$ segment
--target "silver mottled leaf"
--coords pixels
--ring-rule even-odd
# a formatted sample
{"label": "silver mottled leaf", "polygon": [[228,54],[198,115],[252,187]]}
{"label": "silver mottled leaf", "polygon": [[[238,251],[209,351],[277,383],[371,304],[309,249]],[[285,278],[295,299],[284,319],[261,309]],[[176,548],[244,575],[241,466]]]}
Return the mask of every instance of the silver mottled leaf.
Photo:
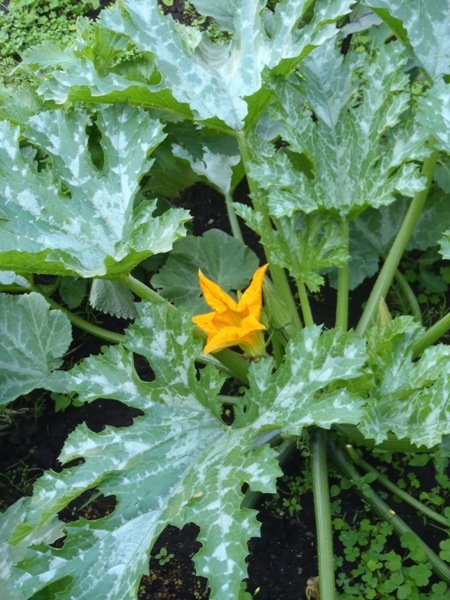
{"label": "silver mottled leaf", "polygon": [[31,119],[26,136],[49,155],[49,168],[39,169],[34,160],[20,150],[19,141],[20,131],[4,122],[0,124],[0,206],[4,216],[0,221],[0,264],[2,268],[27,273],[77,274],[88,277],[127,272],[140,261],[153,254],[170,250],[174,241],[183,235],[188,213],[182,210],[170,210],[158,217],[154,217],[155,201],[144,201],[135,210],[132,205],[139,186],[139,179],[152,166],[146,155],[164,139],[161,124],[139,109],[120,105],[116,105],[105,109],[97,115],[96,124],[101,134],[102,168],[97,167],[89,151],[87,129],[92,121],[86,113],[44,112]]}
{"label": "silver mottled leaf", "polygon": [[[240,401],[249,408],[239,426],[231,427],[221,422],[218,395],[225,379],[211,365],[197,372],[194,362],[200,351],[200,342],[193,337],[190,320],[166,306],[154,307],[141,303],[138,307],[139,317],[127,332],[126,348],[112,346],[101,355],[88,358],[69,372],[56,374],[49,385],[58,391],[76,391],[81,401],[91,401],[99,397],[114,398],[142,411],[130,427],[107,427],[97,434],[83,424],[70,434],[59,458],[66,467],[61,472],[49,471],[38,480],[21,525],[11,532],[17,542],[26,543],[26,532],[43,527],[67,504],[87,490],[94,488],[105,495],[115,497],[116,503],[112,513],[96,521],[82,520],[65,525],[66,538],[61,549],[48,546],[29,547],[9,577],[5,590],[19,590],[27,598],[66,577],[71,579],[59,593],[60,600],[135,598],[139,581],[148,568],[148,555],[158,536],[167,524],[183,525],[191,521],[199,525],[202,548],[194,558],[198,574],[208,578],[213,600],[234,600],[238,597],[242,578],[246,577],[247,541],[260,533],[255,510],[242,507],[242,485],[246,482],[253,491],[273,494],[277,477],[281,474],[274,449],[258,441],[265,432],[280,430],[287,435],[299,435],[304,427],[313,424],[329,428],[335,422],[356,423],[361,416],[361,402],[341,385],[343,381],[357,377],[365,360],[364,342],[355,334],[337,331],[321,332],[320,328],[306,329],[288,345],[285,362],[274,375],[270,359],[251,365],[249,391]],[[147,359],[154,377],[152,381],[141,381],[134,370],[133,353]],[[84,459],[73,467],[67,464],[79,458]],[[325,391],[332,382],[333,390]]]}
{"label": "silver mottled leaf", "polygon": [[35,292],[25,295],[14,295],[0,294],[0,405],[8,403],[20,396],[31,391],[35,388],[46,387],[47,381],[52,371],[60,366],[62,362],[62,356],[67,350],[71,341],[71,326],[67,317],[60,311],[52,310],[44,298]]}

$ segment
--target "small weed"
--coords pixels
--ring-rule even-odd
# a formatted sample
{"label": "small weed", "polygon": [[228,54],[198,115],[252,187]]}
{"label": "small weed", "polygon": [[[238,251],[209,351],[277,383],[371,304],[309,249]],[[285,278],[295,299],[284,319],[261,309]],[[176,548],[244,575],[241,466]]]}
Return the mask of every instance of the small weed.
{"label": "small weed", "polygon": [[168,553],[167,548],[163,546],[155,556],[154,558],[155,558],[160,566],[163,566],[169,563],[174,558],[174,554],[170,553]]}
{"label": "small weed", "polygon": [[0,20],[0,84],[17,86],[28,80],[29,74],[13,72],[11,71],[20,63],[22,53],[27,49],[46,40],[54,40],[63,46],[69,42],[75,34],[77,18],[91,13],[99,2],[88,0],[54,0],[49,2],[45,0],[35,0],[31,2],[11,2]]}
{"label": "small weed", "polygon": [[[391,524],[377,519],[363,504],[355,511],[355,498],[351,495],[352,481],[340,476],[332,480],[330,488],[332,519],[335,543],[336,582],[339,600],[398,600],[409,598],[416,600],[442,600],[449,591],[445,583],[435,583],[429,562],[414,538],[407,535],[398,540]],[[378,467],[381,472],[388,470],[392,481],[437,511],[446,505],[449,480],[446,474],[448,465],[445,459],[434,453],[413,454],[401,457],[388,453],[379,454],[380,463]],[[270,501],[269,506],[275,515],[281,518],[292,517],[301,518],[303,496],[311,490],[311,481],[303,474],[299,476],[284,476],[279,483],[279,494]],[[446,561],[450,555],[450,540],[440,541],[439,556]],[[398,504],[396,499],[380,488],[379,493],[390,503]],[[374,475],[369,473],[364,476],[365,483],[373,484]],[[430,479],[433,461],[436,465],[434,478]]]}

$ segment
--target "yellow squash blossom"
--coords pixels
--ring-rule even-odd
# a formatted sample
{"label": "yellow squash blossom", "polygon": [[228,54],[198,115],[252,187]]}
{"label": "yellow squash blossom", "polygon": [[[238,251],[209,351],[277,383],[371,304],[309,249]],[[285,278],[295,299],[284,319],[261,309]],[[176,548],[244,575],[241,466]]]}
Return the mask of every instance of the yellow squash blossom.
{"label": "yellow squash blossom", "polygon": [[217,352],[231,346],[238,345],[250,356],[258,356],[264,351],[264,340],[262,332],[266,327],[259,321],[262,308],[262,286],[264,275],[268,265],[267,264],[256,270],[249,286],[241,296],[237,302],[225,292],[214,282],[209,279],[200,271],[198,275],[200,287],[206,302],[213,312],[199,315],[193,317],[193,322],[207,334],[207,342],[204,348],[204,354]]}

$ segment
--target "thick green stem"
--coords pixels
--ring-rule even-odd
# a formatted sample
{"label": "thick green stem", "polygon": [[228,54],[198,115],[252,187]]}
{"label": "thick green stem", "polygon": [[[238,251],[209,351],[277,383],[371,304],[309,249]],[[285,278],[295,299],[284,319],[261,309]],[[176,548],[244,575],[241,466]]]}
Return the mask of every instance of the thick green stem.
{"label": "thick green stem", "polygon": [[132,274],[128,274],[120,277],[118,281],[129,288],[134,294],[143,300],[149,301],[151,303],[163,304],[175,310],[175,307],[172,305],[164,298],[145,284],[131,275]]}
{"label": "thick green stem", "polygon": [[[270,275],[277,294],[285,301],[287,309],[290,315],[290,323],[295,333],[302,329],[302,325],[286,274],[282,268],[274,264],[269,264]],[[239,132],[237,136],[242,160],[247,176],[248,183],[251,195],[256,196],[257,188],[257,183],[252,180],[248,173],[248,164],[250,161],[250,156],[244,132]],[[263,228],[272,229],[272,224],[268,214],[265,210],[263,213]]]}
{"label": "thick green stem", "polygon": [[379,274],[370,295],[357,327],[357,331],[362,335],[365,333],[373,318],[377,310],[378,304],[381,297],[385,297],[393,280],[396,270],[420,216],[431,185],[434,172],[438,156],[438,152],[434,151],[423,164],[423,173],[427,181],[425,189],[418,193],[416,195],[412,201],[394,242]]}
{"label": "thick green stem", "polygon": [[366,471],[376,476],[376,480],[400,499],[402,500],[427,517],[432,519],[447,528],[449,524],[447,519],[443,516],[422,503],[405,491],[400,488],[367,462],[357,453],[353,447],[348,445],[345,449],[354,463],[361,467]]}
{"label": "thick green stem", "polygon": [[283,359],[284,353],[284,346],[280,340],[278,333],[274,330],[270,339],[272,346],[272,353],[277,369],[281,364]]}
{"label": "thick green stem", "polygon": [[[337,299],[336,314],[336,327],[346,331],[348,327],[348,315],[349,293],[349,261],[347,258],[345,265],[339,268],[338,277]],[[346,218],[342,220],[342,231],[348,255],[349,241],[349,224]]]}
{"label": "thick green stem", "polygon": [[234,237],[242,242],[244,241],[238,219],[233,206],[233,200],[231,195],[229,192],[225,194],[225,199],[228,219],[229,221],[231,230]]}
{"label": "thick green stem", "polygon": [[411,314],[421,322],[422,322],[422,315],[420,305],[418,301],[414,292],[406,279],[401,272],[397,269],[395,273],[395,279],[408,303],[411,311]]}
{"label": "thick green stem", "polygon": [[350,481],[354,485],[357,492],[371,507],[376,513],[392,525],[397,534],[401,536],[407,533],[413,536],[417,544],[425,553],[435,573],[443,580],[447,583],[450,583],[450,567],[443,562],[436,554],[377,494],[367,483],[363,481],[359,473],[356,469],[347,459],[344,453],[337,447],[333,444],[330,444],[330,454],[337,466],[341,471]]}
{"label": "thick green stem", "polygon": [[314,325],[314,321],[305,284],[301,281],[297,279],[296,283],[300,301],[301,308],[304,322],[307,327]]}
{"label": "thick green stem", "polygon": [[450,312],[449,312],[426,331],[424,335],[414,342],[412,349],[414,358],[415,357],[419,356],[424,350],[447,333],[450,329]]}
{"label": "thick green stem", "polygon": [[125,341],[125,336],[116,332],[111,331],[99,326],[95,325],[73,313],[50,298],[45,296],[47,302],[54,308],[63,312],[69,319],[73,325],[86,332],[96,337],[112,343],[121,343]]}
{"label": "thick green stem", "polygon": [[327,600],[335,600],[335,584],[332,527],[328,480],[327,455],[327,436],[325,430],[317,429],[312,432],[310,443],[312,478],[314,501],[318,555],[318,562],[320,597]]}
{"label": "thick green stem", "polygon": [[[240,354],[231,350],[226,349],[219,352],[214,355],[225,367],[227,367],[236,379],[244,383],[248,384],[248,376],[249,364],[245,358]],[[200,332],[203,338],[205,336],[199,329],[196,333]]]}

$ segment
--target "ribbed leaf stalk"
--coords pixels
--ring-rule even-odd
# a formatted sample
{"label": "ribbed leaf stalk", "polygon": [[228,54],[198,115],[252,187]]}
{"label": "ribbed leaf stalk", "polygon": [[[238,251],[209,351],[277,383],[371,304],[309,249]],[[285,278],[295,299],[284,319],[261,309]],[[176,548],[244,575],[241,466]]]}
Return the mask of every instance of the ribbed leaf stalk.
{"label": "ribbed leaf stalk", "polygon": [[333,541],[328,478],[327,455],[327,435],[324,430],[317,428],[312,432],[310,444],[311,456],[311,465],[317,539],[320,598],[324,600],[335,600],[336,595],[335,588]]}
{"label": "ribbed leaf stalk", "polygon": [[438,151],[433,151],[424,163],[422,171],[427,183],[424,189],[413,198],[392,246],[375,283],[368,300],[357,327],[357,331],[362,335],[364,335],[372,320],[377,310],[378,304],[381,297],[385,298],[395,275],[396,270],[416,226],[418,220],[421,214],[430,189],[437,161],[438,155]]}

